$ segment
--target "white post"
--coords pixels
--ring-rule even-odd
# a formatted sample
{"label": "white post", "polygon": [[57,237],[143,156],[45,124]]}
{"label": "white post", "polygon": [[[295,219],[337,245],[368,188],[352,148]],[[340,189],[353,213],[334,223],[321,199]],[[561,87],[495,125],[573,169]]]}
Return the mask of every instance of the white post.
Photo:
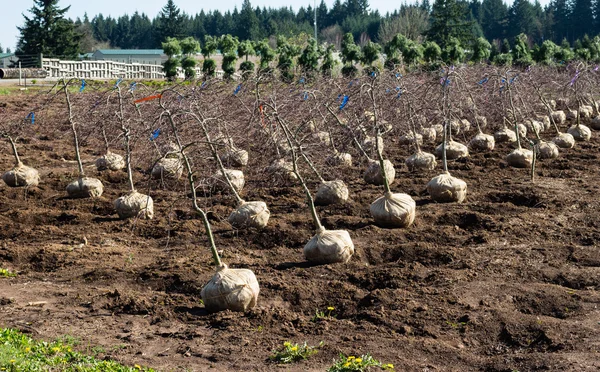
{"label": "white post", "polygon": [[22,82],[21,83],[22,77],[21,62],[20,60],[19,62],[19,86],[21,86]]}

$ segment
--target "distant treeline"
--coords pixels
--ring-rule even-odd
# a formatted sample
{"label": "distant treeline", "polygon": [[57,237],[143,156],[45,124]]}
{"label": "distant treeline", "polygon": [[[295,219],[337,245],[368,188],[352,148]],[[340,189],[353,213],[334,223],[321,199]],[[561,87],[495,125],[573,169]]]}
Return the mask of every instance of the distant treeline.
{"label": "distant treeline", "polygon": [[[446,0],[437,0],[432,4],[427,0],[411,5],[401,5],[397,11],[383,15],[375,10],[370,10],[368,0],[336,0],[331,9],[321,0],[316,13],[319,42],[328,42],[339,46],[344,33],[352,33],[356,41],[362,44],[368,40],[385,44],[399,32],[413,40],[428,37],[439,43],[443,41],[428,33],[440,14],[435,14],[456,7],[454,14],[443,14],[447,19],[443,20],[449,28],[468,26],[468,31],[462,42],[471,41],[483,36],[491,42],[497,40],[498,47],[503,39],[512,40],[521,33],[526,34],[530,42],[541,44],[545,39],[560,44],[565,38],[570,44],[587,34],[591,36],[600,34],[600,0],[554,0],[544,7],[537,1],[533,4],[527,0],[515,0],[510,7],[501,0],[466,1]],[[223,13],[218,10],[191,15],[181,11],[173,1],[169,0],[161,12],[153,20],[141,12],[114,18],[97,14],[91,20],[86,17],[75,21],[78,30],[86,35],[82,40],[82,51],[91,51],[99,42],[114,48],[137,48],[141,49],[158,48],[167,37],[192,36],[202,41],[205,35],[217,36],[229,33],[241,40],[258,40],[279,35],[290,37],[304,33],[313,35],[314,10],[311,6],[301,7],[295,12],[289,7],[276,8],[252,7],[250,0],[244,0],[241,7]]]}

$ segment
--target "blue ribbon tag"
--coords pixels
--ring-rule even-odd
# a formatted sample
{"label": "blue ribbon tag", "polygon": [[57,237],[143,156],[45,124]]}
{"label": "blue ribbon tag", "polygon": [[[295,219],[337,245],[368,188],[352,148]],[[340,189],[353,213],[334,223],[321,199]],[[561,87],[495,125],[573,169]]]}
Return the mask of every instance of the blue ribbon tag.
{"label": "blue ribbon tag", "polygon": [[150,139],[152,141],[156,139],[161,134],[161,130],[162,129],[158,128],[152,132]]}
{"label": "blue ribbon tag", "polygon": [[85,80],[83,78],[81,81],[81,86],[79,92],[83,92],[84,91],[87,84]]}

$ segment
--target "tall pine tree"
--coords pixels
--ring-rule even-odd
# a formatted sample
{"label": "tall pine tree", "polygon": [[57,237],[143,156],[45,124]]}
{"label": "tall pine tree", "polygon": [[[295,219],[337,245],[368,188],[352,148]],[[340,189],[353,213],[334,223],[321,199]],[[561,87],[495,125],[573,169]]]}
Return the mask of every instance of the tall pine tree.
{"label": "tall pine tree", "polygon": [[467,20],[468,14],[468,9],[464,3],[460,3],[455,0],[436,0],[433,5],[431,17],[432,21],[431,26],[427,33],[428,38],[434,41],[443,48],[449,41],[453,37],[458,39],[461,43],[465,45],[471,41],[472,37],[471,32],[472,22]]}
{"label": "tall pine tree", "polygon": [[70,6],[63,8],[59,8],[58,4],[59,0],[34,0],[34,6],[29,11],[34,17],[24,15],[25,21],[24,26],[18,28],[20,32],[20,37],[17,46],[16,54],[21,57],[27,55],[38,55],[42,53],[46,56],[76,58],[79,53],[79,41],[82,36],[75,31],[75,27],[72,21],[64,17],[65,13],[69,10]]}
{"label": "tall pine tree", "polygon": [[167,4],[164,6],[159,14],[158,21],[157,39],[156,42],[160,45],[167,37],[178,38],[182,38],[184,35],[184,19],[179,8],[175,4],[173,0],[168,0]]}

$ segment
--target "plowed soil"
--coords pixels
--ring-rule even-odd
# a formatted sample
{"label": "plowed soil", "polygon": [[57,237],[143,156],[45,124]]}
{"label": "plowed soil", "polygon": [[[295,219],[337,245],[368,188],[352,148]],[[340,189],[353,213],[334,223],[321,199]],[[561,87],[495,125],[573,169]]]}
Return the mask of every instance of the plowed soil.
{"label": "plowed soil", "polygon": [[[562,151],[559,159],[539,161],[534,184],[529,180],[529,170],[509,168],[503,158],[511,149],[501,144],[492,152],[449,163],[451,174],[468,182],[468,198],[463,204],[437,204],[430,201],[424,185],[441,170],[416,174],[409,173],[403,163],[409,152],[398,146],[395,138],[386,138],[386,153],[398,168],[392,191],[409,193],[418,203],[415,224],[407,229],[383,229],[373,225],[368,206],[383,193],[380,187],[365,184],[361,176],[365,165],[355,160],[353,168],[339,172],[350,187],[351,199],[346,205],[317,208],[327,229],[348,229],[357,251],[348,264],[309,266],[303,259],[302,248],[314,233],[301,187],[271,186],[249,174],[243,198],[266,201],[271,211],[269,226],[261,231],[233,231],[226,219],[235,203],[230,196],[216,194],[202,200],[209,208],[218,246],[230,267],[253,269],[261,286],[258,306],[247,314],[227,312],[207,315],[200,302],[200,290],[214,272],[201,221],[192,213],[187,195],[157,185],[149,191],[155,202],[155,220],[118,220],[111,203],[128,190],[125,172],[97,172],[91,163],[85,163],[89,174],[102,180],[106,191],[99,199],[75,200],[66,198],[65,186],[76,177],[68,136],[40,133],[19,145],[23,162],[40,170],[42,180],[39,187],[23,190],[0,185],[0,266],[18,273],[17,278],[0,278],[0,327],[13,327],[45,340],[68,334],[80,339],[79,349],[131,365],[138,364],[162,370],[266,371],[271,370],[324,371],[340,353],[354,355],[369,354],[401,371],[600,371],[600,252],[600,137],[596,132],[590,141]],[[308,360],[281,368],[268,358],[285,341],[314,344],[324,343],[319,352]],[[3,141],[0,169],[7,170],[14,165],[8,144]],[[90,162],[102,154],[98,147],[83,147],[83,159]],[[326,313],[324,318],[314,317],[317,311]]]}

